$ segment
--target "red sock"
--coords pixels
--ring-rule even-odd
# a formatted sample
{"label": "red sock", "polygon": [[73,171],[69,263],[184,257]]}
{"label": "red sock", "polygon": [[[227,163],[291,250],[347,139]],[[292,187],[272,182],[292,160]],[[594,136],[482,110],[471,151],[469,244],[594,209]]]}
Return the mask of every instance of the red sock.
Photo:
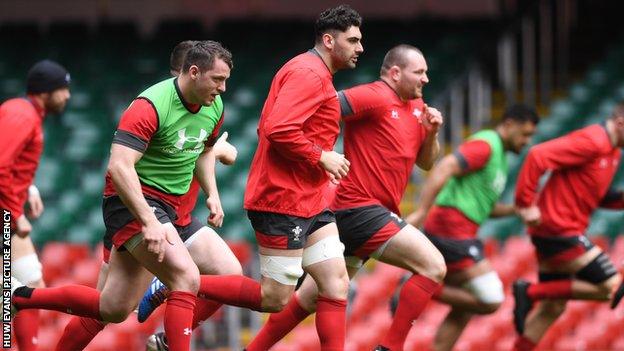
{"label": "red sock", "polygon": [[532,301],[546,299],[551,299],[572,298],[572,280],[557,280],[555,281],[539,283],[530,284],[527,290],[527,295]]}
{"label": "red sock", "polygon": [[311,313],[301,307],[296,294],[293,294],[293,296],[283,310],[277,313],[272,313],[266,323],[247,347],[246,351],[263,351],[269,349],[285,336]]}
{"label": "red sock", "polygon": [[83,350],[100,331],[104,329],[106,323],[91,318],[79,317],[75,316],[70,321],[65,328],[63,334],[56,347],[56,351],[75,350]]}
{"label": "red sock", "polygon": [[200,298],[196,298],[196,300],[192,325],[193,330],[197,328],[200,324],[214,314],[222,305],[222,303],[211,300]]}
{"label": "red sock", "polygon": [[514,344],[513,351],[533,351],[537,344],[524,336],[518,336]]}
{"label": "red sock", "polygon": [[200,278],[200,286],[198,294],[205,298],[217,301],[229,305],[247,308],[261,312],[261,288],[260,283],[247,277],[239,275],[220,276],[208,275],[202,275]]}
{"label": "red sock", "polygon": [[381,344],[393,351],[403,350],[403,346],[406,338],[412,326],[413,321],[418,318],[430,300],[432,295],[439,289],[440,284],[422,275],[414,274],[403,286],[401,290],[397,309],[390,329]]}
{"label": "red sock", "polygon": [[31,288],[23,287],[17,288],[11,300],[18,310],[25,309],[42,309],[59,311],[65,313],[102,320],[99,310],[100,291],[92,288],[80,285],[70,285],[66,286],[53,288]]}
{"label": "red sock", "polygon": [[167,300],[164,321],[164,327],[168,346],[170,351],[188,351],[190,348],[192,329],[193,312],[195,307],[196,296],[192,293],[180,291],[172,291]]}
{"label": "red sock", "polygon": [[19,351],[33,351],[37,349],[38,342],[37,338],[39,325],[39,310],[25,310],[17,313],[14,319],[14,330]]}
{"label": "red sock", "polygon": [[332,299],[319,295],[317,300],[316,325],[317,332],[319,336],[322,351],[340,351],[344,350],[346,334],[346,308],[347,300]]}

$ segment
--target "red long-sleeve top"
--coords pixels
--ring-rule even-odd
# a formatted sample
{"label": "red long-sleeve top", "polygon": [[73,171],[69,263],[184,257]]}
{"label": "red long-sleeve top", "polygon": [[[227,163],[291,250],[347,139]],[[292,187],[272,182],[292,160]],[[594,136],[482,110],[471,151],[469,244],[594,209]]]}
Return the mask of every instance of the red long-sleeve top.
{"label": "red long-sleeve top", "polygon": [[27,98],[15,98],[6,101],[0,105],[0,208],[10,210],[13,221],[24,213],[24,206],[28,197],[28,187],[32,184],[43,149],[43,130],[42,126],[45,114],[43,107],[37,105],[33,99]]}
{"label": "red long-sleeve top", "polygon": [[[621,150],[612,144],[604,125],[591,125],[566,135],[534,146],[530,149],[518,178],[516,193],[516,205],[523,209],[536,203],[541,212],[541,225],[529,228],[529,234],[539,236],[565,236],[582,234],[586,229],[592,212],[598,207],[602,205],[612,208],[624,208],[624,201],[621,196],[614,196],[615,191],[609,190],[621,157]],[[552,172],[543,189],[538,191],[540,177],[548,170]]]}
{"label": "red long-sleeve top", "polygon": [[308,218],[322,211],[329,204],[324,196],[329,177],[319,163],[322,150],[329,151],[333,149],[339,130],[340,106],[332,80],[332,74],[315,51],[311,50],[292,59],[281,68],[273,79],[267,99],[263,108],[258,128],[258,146],[251,165],[245,194],[244,207],[249,210],[271,212]]}

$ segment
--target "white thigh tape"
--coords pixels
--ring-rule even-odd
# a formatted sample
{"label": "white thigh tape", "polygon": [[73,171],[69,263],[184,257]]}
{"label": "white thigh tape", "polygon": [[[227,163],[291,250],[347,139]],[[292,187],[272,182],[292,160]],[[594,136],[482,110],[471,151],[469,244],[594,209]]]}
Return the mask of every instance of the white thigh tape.
{"label": "white thigh tape", "polygon": [[11,266],[12,275],[18,280],[24,284],[27,285],[37,282],[42,279],[42,266],[38,259],[37,255],[33,253],[15,260]]}
{"label": "white thigh tape", "polygon": [[260,254],[260,267],[261,275],[275,280],[280,283],[286,285],[296,285],[298,280],[303,274],[304,272],[301,265],[302,261],[301,257],[268,256],[261,255]]}
{"label": "white thigh tape", "polygon": [[344,244],[340,241],[338,235],[327,237],[304,249],[302,266],[304,267],[333,258],[342,258],[344,253]]}
{"label": "white thigh tape", "polygon": [[465,284],[466,288],[475,294],[475,295],[481,302],[490,304],[503,303],[505,295],[504,297],[503,285],[496,272],[493,271],[474,278]]}

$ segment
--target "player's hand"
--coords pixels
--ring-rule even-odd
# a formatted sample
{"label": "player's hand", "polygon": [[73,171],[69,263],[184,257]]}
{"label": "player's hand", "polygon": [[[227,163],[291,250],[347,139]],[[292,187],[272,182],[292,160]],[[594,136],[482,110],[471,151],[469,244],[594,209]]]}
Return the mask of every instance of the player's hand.
{"label": "player's hand", "polygon": [[519,215],[523,221],[527,226],[538,226],[541,222],[541,212],[537,206],[534,205],[526,208],[518,208],[517,210]]}
{"label": "player's hand", "polygon": [[414,227],[419,228],[423,225],[426,213],[422,210],[421,209],[417,209],[417,210],[411,213],[407,216],[405,220]]}
{"label": "player's hand", "polygon": [[334,151],[322,151],[321,156],[319,163],[327,172],[334,176],[334,180],[339,180],[346,176],[349,170],[350,162],[345,158],[343,154],[340,154]]}
{"label": "player's hand", "polygon": [[443,123],[443,117],[440,111],[435,108],[427,106],[425,103],[423,111],[424,113],[421,119],[423,124],[428,133],[437,133],[442,125]]}
{"label": "player's hand", "polygon": [[31,224],[26,217],[26,216],[22,214],[16,221],[16,233],[19,237],[24,238],[28,236],[32,230],[32,226]]}
{"label": "player's hand", "polygon": [[143,239],[147,245],[148,251],[157,255],[158,257],[158,263],[163,261],[166,249],[166,241],[173,246],[173,241],[170,236],[174,233],[169,233],[168,227],[158,221],[159,220],[154,219],[153,221],[147,224],[142,226]]}
{"label": "player's hand", "polygon": [[212,195],[206,200],[206,204],[210,212],[208,219],[209,224],[215,227],[221,227],[223,222],[224,214],[220,200],[219,196]]}
{"label": "player's hand", "polygon": [[29,193],[28,200],[29,209],[28,212],[28,217],[35,219],[40,217],[44,210],[44,206],[39,192],[37,188],[33,185],[29,186],[28,195]]}
{"label": "player's hand", "polygon": [[228,136],[228,132],[224,132],[217,140],[213,148],[215,153],[215,157],[223,164],[228,165],[232,165],[236,161],[237,155],[237,149],[231,144],[227,141]]}
{"label": "player's hand", "polygon": [[326,172],[330,180],[330,184],[331,183],[335,185],[337,185],[341,182],[340,181],[336,179],[334,175],[332,173]]}

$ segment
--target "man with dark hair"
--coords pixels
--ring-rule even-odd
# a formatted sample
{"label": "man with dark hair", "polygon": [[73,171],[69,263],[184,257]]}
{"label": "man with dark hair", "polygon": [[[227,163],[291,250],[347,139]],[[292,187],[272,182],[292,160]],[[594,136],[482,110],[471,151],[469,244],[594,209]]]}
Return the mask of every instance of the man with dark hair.
{"label": "man with dark hair", "polygon": [[316,26],[322,32],[313,49],[290,60],[278,71],[272,83],[258,126],[259,142],[251,167],[244,202],[259,245],[261,282],[239,276],[223,276],[203,277],[199,291],[210,299],[259,311],[274,312],[282,310],[292,295],[298,279],[305,269],[320,286],[316,324],[322,350],[343,350],[345,337],[345,313],[348,281],[343,254],[343,246],[339,240],[334,214],[328,209],[324,194],[330,178],[342,179],[349,171],[349,163],[342,155],[332,151],[339,131],[340,106],[332,80],[333,74],[339,70],[354,67],[358,57],[362,52],[359,14],[345,5],[322,12]]}
{"label": "man with dark hair", "polygon": [[186,40],[177,44],[172,51],[170,58],[170,74],[175,77],[179,75],[183,68],[184,60],[186,57],[186,55],[191,48],[197,41],[191,40]]}
{"label": "man with dark hair", "polygon": [[55,288],[35,289],[20,287],[15,290],[12,301],[17,310],[35,308],[51,309],[108,322],[122,322],[136,306],[154,274],[170,288],[165,315],[165,329],[170,350],[188,350],[191,338],[193,314],[198,286],[202,278],[173,225],[182,196],[187,192],[194,173],[208,197],[207,204],[211,212],[209,223],[220,227],[223,217],[214,174],[215,156],[211,149],[215,141],[223,107],[218,98],[225,90],[225,82],[229,77],[232,64],[230,53],[216,42],[198,42],[193,45],[185,59],[186,70],[178,77],[165,80],[152,86],[139,95],[124,113],[113,140],[104,193],[103,210],[107,238],[113,242],[108,278],[101,293],[95,289],[75,285]]}
{"label": "man with dark hair", "polygon": [[[414,274],[403,287],[397,313],[389,330],[376,350],[402,350],[405,339],[414,321],[418,317],[441,282],[445,274],[444,260],[439,252],[423,234],[400,218],[399,205],[414,165],[427,170],[431,168],[439,152],[438,131],[442,123],[441,112],[427,106],[422,99],[422,89],[428,82],[426,61],[419,49],[409,45],[400,45],[388,51],[383,62],[380,80],[338,92],[345,129],[344,143],[346,156],[351,160],[351,172],[338,185],[330,207],[335,213],[341,241],[345,244],[346,265],[350,277],[354,276],[366,259],[371,258],[409,270]],[[260,332],[248,347],[248,351],[268,350],[317,308],[318,288],[312,279],[306,278],[300,288],[283,311],[272,315]]]}
{"label": "man with dark hair", "polygon": [[[592,212],[599,207],[624,209],[624,192],[615,190],[611,185],[621,159],[621,149],[624,145],[624,104],[620,103],[615,108],[612,116],[603,123],[591,125],[558,138],[533,146],[529,152],[518,177],[516,192],[516,204],[519,213],[528,227],[528,232],[535,248],[539,267],[539,282],[534,284],[520,279],[514,283],[513,292],[515,300],[514,323],[519,335],[515,344],[515,350],[532,350],[549,328],[564,311],[567,300],[588,300],[611,301],[614,309],[623,295],[613,293],[623,279],[607,255],[584,235]],[[538,184],[540,177],[547,171],[551,172],[549,179],[540,191]],[[534,303],[540,301],[534,313],[526,318]]]}
{"label": "man with dark hair", "polygon": [[474,314],[487,314],[495,312],[504,300],[503,284],[483,254],[483,242],[476,237],[479,227],[487,218],[514,215],[514,206],[497,203],[506,183],[508,171],[506,151],[519,153],[530,141],[539,120],[535,110],[522,105],[508,107],[495,129],[482,130],[473,135],[452,154],[446,156],[435,166],[424,185],[416,211],[407,217],[407,221],[418,228],[424,223],[424,232],[444,256],[448,272],[441,290],[435,295],[436,299],[451,306],[451,310],[438,330],[433,345],[434,351],[451,349]]}
{"label": "man with dark hair", "polygon": [[[29,287],[45,287],[42,277],[42,268],[29,235],[32,228],[27,216],[37,219],[43,211],[43,202],[33,182],[43,148],[43,121],[48,113],[59,114],[63,112],[70,95],[69,87],[70,77],[66,69],[54,61],[44,60],[32,66],[28,73],[26,82],[27,88],[25,97],[10,99],[0,105],[0,209],[10,211],[11,223],[11,234],[18,234],[11,237],[11,276]],[[37,346],[38,322],[39,310],[31,310],[18,313],[14,321],[16,341],[20,350],[35,350]],[[25,212],[26,202],[30,208]]]}
{"label": "man with dark hair", "polygon": [[[198,181],[194,177],[187,193],[181,197],[177,212],[178,218],[174,224],[181,238],[198,268],[201,274],[242,274],[242,269],[238,261],[227,245],[216,232],[191,215],[196,203],[200,188]],[[67,325],[62,336],[57,345],[58,350],[73,350],[84,349],[99,332],[105,327],[106,323],[90,318],[74,316]],[[138,308],[138,318],[140,322],[145,321],[154,309],[164,302],[168,296],[168,289],[155,277],[146,292],[150,298],[144,298]],[[236,158],[236,148],[227,142],[227,131],[215,143],[213,147],[215,158],[220,160],[224,164],[233,164]],[[171,73],[175,77],[180,75],[186,54],[197,41],[183,41],[175,47],[170,58]],[[195,308],[192,329],[211,316],[222,304],[204,299],[197,299]],[[98,278],[97,289],[102,291],[108,276],[108,265],[113,244],[111,240],[105,240],[103,248],[103,260]],[[160,332],[148,337],[147,350],[168,350],[167,341],[164,332]],[[219,129],[224,118],[223,111],[218,123]],[[219,96],[214,102],[221,104]]]}

